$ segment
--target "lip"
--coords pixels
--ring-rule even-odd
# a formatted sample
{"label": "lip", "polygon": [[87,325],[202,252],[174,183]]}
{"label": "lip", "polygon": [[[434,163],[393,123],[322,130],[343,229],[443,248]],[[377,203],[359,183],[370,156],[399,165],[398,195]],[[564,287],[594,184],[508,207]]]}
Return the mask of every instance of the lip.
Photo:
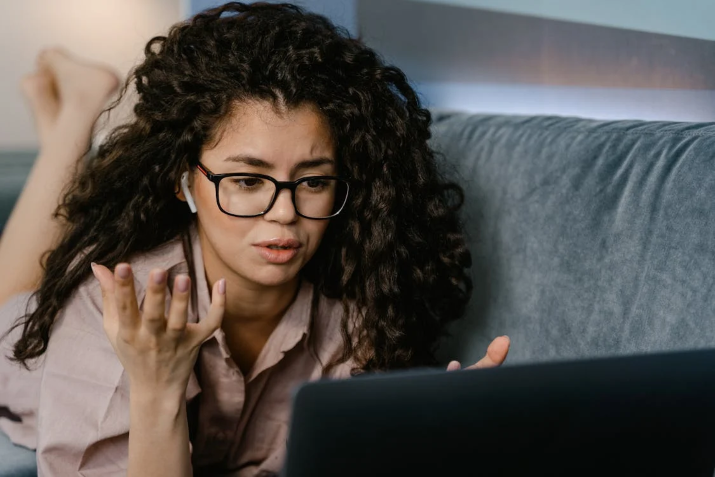
{"label": "lip", "polygon": [[[284,239],[276,238],[273,239],[253,244],[259,256],[263,258],[266,261],[273,264],[283,264],[288,262],[296,256],[302,245],[298,240],[292,239]],[[287,249],[283,250],[272,249],[268,246],[273,246],[288,247]]]}
{"label": "lip", "polygon": [[284,247],[288,247],[294,249],[299,249],[302,245],[300,241],[293,239],[273,238],[275,239],[268,240],[253,244],[254,246],[263,247],[275,246]]}
{"label": "lip", "polygon": [[272,249],[264,246],[257,246],[256,244],[255,248],[259,256],[263,258],[266,261],[272,264],[284,264],[288,262],[296,256],[298,252],[298,248],[290,248],[283,250]]}

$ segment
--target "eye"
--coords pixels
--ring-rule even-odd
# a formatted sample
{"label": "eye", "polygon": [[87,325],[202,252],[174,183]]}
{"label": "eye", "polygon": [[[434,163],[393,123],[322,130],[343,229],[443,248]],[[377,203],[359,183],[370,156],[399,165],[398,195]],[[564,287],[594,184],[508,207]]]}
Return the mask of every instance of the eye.
{"label": "eye", "polygon": [[249,177],[238,177],[230,179],[230,183],[235,187],[241,189],[247,190],[259,188],[263,184],[263,180],[259,178]]}
{"label": "eye", "polygon": [[319,191],[327,187],[328,180],[317,178],[310,178],[302,183],[302,185],[310,190]]}

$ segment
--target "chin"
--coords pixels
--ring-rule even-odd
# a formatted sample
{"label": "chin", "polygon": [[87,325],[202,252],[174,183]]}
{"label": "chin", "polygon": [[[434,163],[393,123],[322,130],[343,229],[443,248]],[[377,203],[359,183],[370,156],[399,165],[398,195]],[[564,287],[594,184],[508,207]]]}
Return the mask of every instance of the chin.
{"label": "chin", "polygon": [[272,265],[264,265],[251,270],[250,273],[251,281],[266,287],[275,287],[283,285],[290,282],[295,279],[298,274],[299,270],[294,270],[293,267],[287,267]]}

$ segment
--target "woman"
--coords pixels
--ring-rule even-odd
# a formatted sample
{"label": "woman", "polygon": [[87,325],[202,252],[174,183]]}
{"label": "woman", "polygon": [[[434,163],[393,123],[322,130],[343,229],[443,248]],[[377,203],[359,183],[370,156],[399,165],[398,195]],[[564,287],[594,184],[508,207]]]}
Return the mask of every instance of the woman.
{"label": "woman", "polygon": [[[4,235],[0,260],[15,258],[21,239],[45,227],[33,247],[36,261],[48,249],[44,273],[25,264],[19,287],[3,283],[0,298],[12,296],[0,313],[0,323],[21,317],[13,331],[13,362],[35,367],[23,376],[8,364],[0,373],[39,387],[37,443],[39,472],[48,475],[188,475],[195,473],[245,475],[279,472],[285,450],[291,388],[307,380],[434,364],[433,349],[446,324],[462,315],[472,287],[465,270],[471,263],[456,213],[461,189],[441,181],[428,143],[430,118],[399,69],[384,65],[375,53],[322,18],[290,5],[232,3],[203,13],[148,42],[145,58],[127,83],[139,92],[133,120],[114,131],[71,181],[56,216],[39,225],[18,218],[42,211],[26,197],[33,190],[45,205],[57,202],[63,179],[53,174],[54,187],[41,187],[34,171]],[[497,338],[478,366],[499,365],[507,355],[508,338]],[[5,404],[31,424],[34,407],[19,408],[24,394]],[[36,302],[24,316],[20,310],[33,289]],[[91,125],[78,133],[87,142]]]}

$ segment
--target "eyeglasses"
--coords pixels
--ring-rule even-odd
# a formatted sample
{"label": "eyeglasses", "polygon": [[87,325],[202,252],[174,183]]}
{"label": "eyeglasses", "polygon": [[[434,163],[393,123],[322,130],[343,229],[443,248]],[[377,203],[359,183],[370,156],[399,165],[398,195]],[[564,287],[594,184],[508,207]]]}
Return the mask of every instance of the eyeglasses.
{"label": "eyeglasses", "polygon": [[327,219],[337,216],[346,205],[349,189],[349,183],[340,177],[332,176],[311,176],[288,182],[279,181],[267,175],[252,173],[239,173],[215,174],[199,162],[196,168],[216,186],[216,198],[219,209],[224,213],[231,216],[247,218],[260,216],[269,212],[281,190],[289,188],[296,212],[299,216],[310,219]]}

